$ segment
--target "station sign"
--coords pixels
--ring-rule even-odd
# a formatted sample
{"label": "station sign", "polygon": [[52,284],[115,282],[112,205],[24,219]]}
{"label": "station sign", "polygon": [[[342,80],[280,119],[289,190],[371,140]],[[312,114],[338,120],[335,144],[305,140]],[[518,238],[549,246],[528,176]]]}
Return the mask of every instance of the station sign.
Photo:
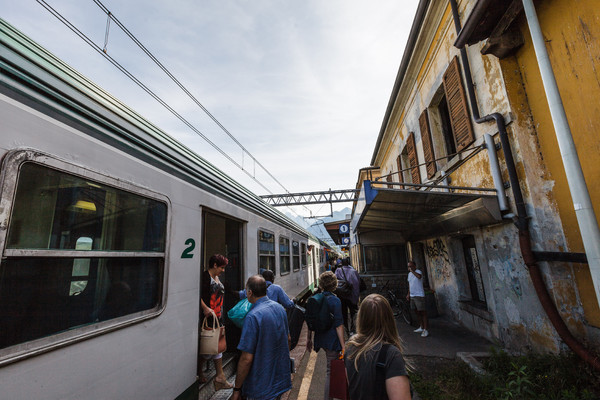
{"label": "station sign", "polygon": [[340,224],[339,227],[339,233],[342,234],[348,234],[350,230],[349,224],[347,223],[345,224]]}

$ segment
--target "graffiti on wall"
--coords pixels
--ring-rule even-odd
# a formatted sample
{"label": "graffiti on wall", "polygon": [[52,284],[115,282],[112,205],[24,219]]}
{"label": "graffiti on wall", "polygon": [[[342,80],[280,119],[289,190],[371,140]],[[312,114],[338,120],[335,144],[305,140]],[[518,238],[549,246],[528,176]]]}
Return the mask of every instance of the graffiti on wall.
{"label": "graffiti on wall", "polygon": [[451,277],[451,271],[449,254],[445,242],[438,237],[430,242],[427,242],[425,249],[426,253],[431,265],[433,277],[438,283],[445,281]]}

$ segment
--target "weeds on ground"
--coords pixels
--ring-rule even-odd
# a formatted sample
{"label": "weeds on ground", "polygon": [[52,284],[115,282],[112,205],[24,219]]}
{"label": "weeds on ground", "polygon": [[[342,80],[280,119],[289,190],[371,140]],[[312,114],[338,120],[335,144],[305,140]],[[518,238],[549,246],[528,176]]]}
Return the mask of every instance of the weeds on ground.
{"label": "weeds on ground", "polygon": [[424,400],[458,399],[505,400],[591,400],[600,398],[600,373],[594,370],[574,355],[548,355],[530,354],[522,356],[511,356],[504,352],[492,350],[491,357],[483,362],[486,374],[480,375],[471,370],[465,363],[458,362],[440,371],[436,377],[425,379],[417,373],[411,374],[410,379],[414,388]]}

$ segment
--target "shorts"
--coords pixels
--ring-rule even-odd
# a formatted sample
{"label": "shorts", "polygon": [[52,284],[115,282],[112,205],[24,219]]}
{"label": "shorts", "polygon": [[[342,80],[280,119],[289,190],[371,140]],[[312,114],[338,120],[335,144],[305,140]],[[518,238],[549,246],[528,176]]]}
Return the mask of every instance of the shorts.
{"label": "shorts", "polygon": [[420,297],[414,296],[416,297],[410,297],[410,302],[411,310],[424,311],[426,311],[426,306],[425,297]]}
{"label": "shorts", "polygon": [[223,355],[223,353],[220,353],[216,354],[203,354],[202,357],[206,360],[213,359],[218,360],[216,359],[221,359]]}

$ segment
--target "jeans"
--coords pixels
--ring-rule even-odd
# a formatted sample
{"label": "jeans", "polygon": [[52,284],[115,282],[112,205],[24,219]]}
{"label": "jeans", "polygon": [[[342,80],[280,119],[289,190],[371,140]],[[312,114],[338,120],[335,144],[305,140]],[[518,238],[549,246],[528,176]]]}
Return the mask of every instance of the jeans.
{"label": "jeans", "polygon": [[[351,332],[355,332],[355,316],[358,310],[357,304],[354,304],[347,300],[341,299],[341,308],[345,327],[348,334]],[[348,321],[348,311],[350,314],[350,324]]]}
{"label": "jeans", "polygon": [[339,355],[338,351],[324,349],[326,354],[326,363],[327,361],[326,370],[326,376],[324,392],[324,398],[325,400],[329,400],[330,398],[329,393],[330,379],[331,361],[337,359]]}

